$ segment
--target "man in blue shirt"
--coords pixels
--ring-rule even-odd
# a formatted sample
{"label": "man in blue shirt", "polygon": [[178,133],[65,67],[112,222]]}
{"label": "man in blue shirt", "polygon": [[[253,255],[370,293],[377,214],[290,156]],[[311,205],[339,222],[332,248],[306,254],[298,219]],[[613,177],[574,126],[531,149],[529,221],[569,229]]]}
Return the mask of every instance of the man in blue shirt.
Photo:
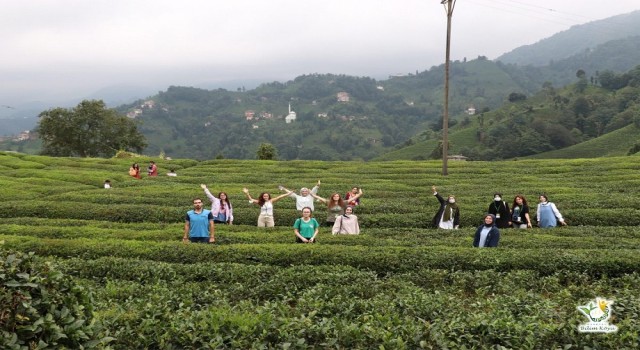
{"label": "man in blue shirt", "polygon": [[188,241],[195,243],[214,243],[215,241],[214,227],[213,216],[210,210],[203,209],[203,204],[201,198],[195,198],[193,202],[194,209],[187,212],[185,219],[185,223],[183,239],[184,244]]}

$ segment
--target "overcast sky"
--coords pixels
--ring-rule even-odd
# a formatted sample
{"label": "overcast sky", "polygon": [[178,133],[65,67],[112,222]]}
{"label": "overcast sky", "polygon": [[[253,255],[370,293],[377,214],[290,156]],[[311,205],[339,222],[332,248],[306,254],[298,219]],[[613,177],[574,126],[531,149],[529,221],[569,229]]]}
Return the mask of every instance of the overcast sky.
{"label": "overcast sky", "polygon": [[[421,71],[442,63],[445,55],[446,13],[439,0],[169,0],[0,0],[0,105],[14,105],[33,100],[52,102],[89,96],[106,86],[137,85],[164,91],[169,85],[214,86],[216,82],[241,79],[283,81],[308,73],[333,73],[384,78],[391,74]],[[576,25],[640,9],[640,0],[457,0],[453,16],[452,59],[475,58],[481,54],[492,59],[519,46],[533,43]]]}

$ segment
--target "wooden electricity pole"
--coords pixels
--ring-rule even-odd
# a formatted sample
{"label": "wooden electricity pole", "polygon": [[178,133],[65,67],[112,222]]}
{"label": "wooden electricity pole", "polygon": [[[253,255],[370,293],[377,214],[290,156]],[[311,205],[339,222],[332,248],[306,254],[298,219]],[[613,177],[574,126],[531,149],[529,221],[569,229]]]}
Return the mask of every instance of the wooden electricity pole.
{"label": "wooden electricity pole", "polygon": [[447,25],[446,48],[445,75],[444,98],[443,128],[443,140],[442,146],[443,158],[442,175],[444,176],[448,175],[448,125],[449,113],[448,109],[449,105],[449,76],[450,54],[451,28],[451,23],[453,11],[455,6],[456,0],[441,0],[441,4],[443,4],[447,15]]}

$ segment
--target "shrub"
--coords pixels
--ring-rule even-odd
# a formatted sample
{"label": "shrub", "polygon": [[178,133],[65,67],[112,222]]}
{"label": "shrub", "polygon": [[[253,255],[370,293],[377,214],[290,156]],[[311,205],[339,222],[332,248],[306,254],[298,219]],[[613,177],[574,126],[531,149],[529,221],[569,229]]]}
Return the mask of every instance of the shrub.
{"label": "shrub", "polygon": [[0,327],[1,331],[0,348],[7,349],[64,348],[78,349],[95,348],[111,340],[106,338],[101,340],[93,338],[98,328],[92,321],[92,300],[90,294],[83,288],[76,284],[72,278],[64,275],[50,264],[37,259],[33,253],[29,254],[0,250]]}

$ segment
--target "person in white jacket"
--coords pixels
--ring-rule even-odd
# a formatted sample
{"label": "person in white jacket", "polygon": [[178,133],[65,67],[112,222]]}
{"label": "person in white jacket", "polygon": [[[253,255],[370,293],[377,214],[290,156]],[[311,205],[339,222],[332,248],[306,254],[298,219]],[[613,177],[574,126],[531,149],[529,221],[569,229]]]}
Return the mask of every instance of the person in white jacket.
{"label": "person in white jacket", "polygon": [[309,194],[317,194],[319,187],[321,183],[319,179],[317,183],[311,190],[305,187],[301,188],[299,195],[283,186],[278,186],[281,191],[291,192],[288,196],[296,200],[296,209],[301,212],[305,207],[309,207],[314,212],[314,198]]}
{"label": "person in white jacket", "polygon": [[227,192],[220,192],[216,198],[209,190],[205,184],[200,184],[201,187],[204,191],[206,195],[212,203],[212,207],[211,212],[214,218],[214,223],[228,224],[232,226],[233,220],[233,208],[228,198]]}

